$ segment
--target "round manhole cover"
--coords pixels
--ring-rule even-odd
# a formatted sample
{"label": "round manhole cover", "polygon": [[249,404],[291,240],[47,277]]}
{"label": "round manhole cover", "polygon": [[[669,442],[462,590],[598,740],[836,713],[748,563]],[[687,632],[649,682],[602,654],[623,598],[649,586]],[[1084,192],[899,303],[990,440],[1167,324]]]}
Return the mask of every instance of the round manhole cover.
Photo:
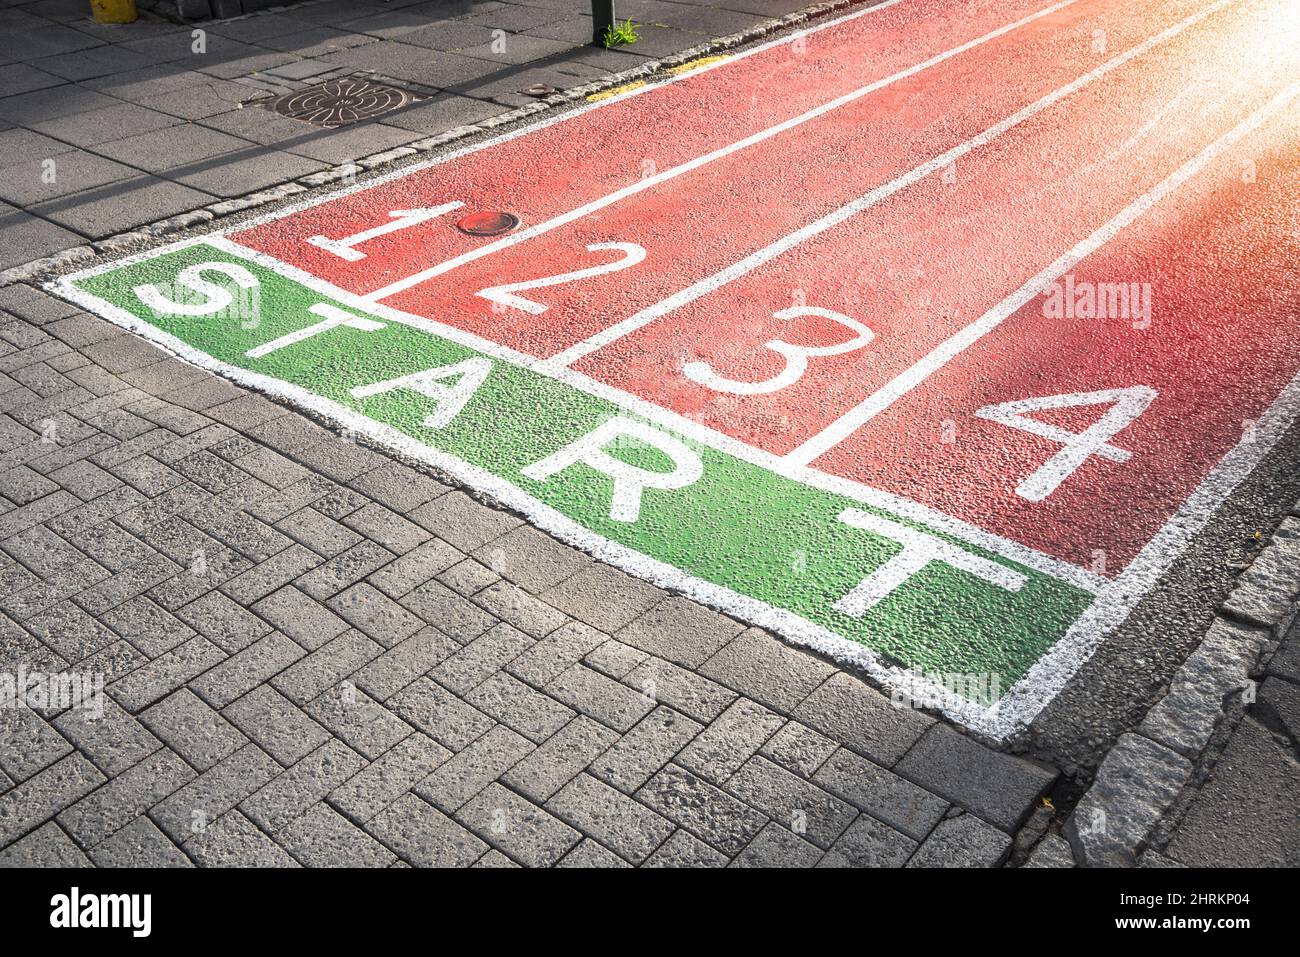
{"label": "round manhole cover", "polygon": [[456,225],[462,231],[468,234],[478,236],[494,236],[506,233],[518,227],[521,221],[518,216],[502,211],[482,211],[467,215],[459,220]]}
{"label": "round manhole cover", "polygon": [[263,102],[264,107],[274,112],[324,128],[332,129],[378,116],[416,101],[417,97],[408,92],[358,77],[344,77],[325,82],[294,93],[285,94]]}

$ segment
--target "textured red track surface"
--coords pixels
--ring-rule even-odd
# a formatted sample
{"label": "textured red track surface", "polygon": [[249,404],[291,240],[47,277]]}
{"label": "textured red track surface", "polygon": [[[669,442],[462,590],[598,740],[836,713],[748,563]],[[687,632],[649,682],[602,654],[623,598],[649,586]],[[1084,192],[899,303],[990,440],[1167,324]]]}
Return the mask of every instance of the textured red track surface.
{"label": "textured red track surface", "polygon": [[[1270,98],[1285,82],[1277,55],[1267,85],[1218,85],[1225,66],[1212,36],[1234,14],[1231,7],[1037,115],[957,162],[951,183],[936,174],[906,190],[576,364],[574,368],[678,411],[776,455],[789,451],[996,304]],[[779,370],[781,359],[763,348],[768,340],[793,337],[789,325],[771,314],[800,300],[865,321],[878,337],[871,347],[816,361],[798,383],[775,394],[719,405],[715,393],[680,376],[683,357],[701,359],[735,379],[761,379]],[[991,90],[997,108],[951,134],[954,118],[929,135],[933,143],[908,147],[906,160],[884,177],[866,177],[842,199],[848,200],[961,142],[1106,60],[1084,47],[1067,65],[1054,63],[1032,93],[1006,98]],[[809,320],[797,342],[832,343],[846,339],[846,330],[827,320]],[[1149,33],[1173,24],[1198,6],[1159,3]],[[940,66],[932,103],[937,110],[971,83],[967,76],[948,84]],[[1082,343],[1097,337],[1097,328],[1074,330]],[[1173,102],[1178,110],[1155,125],[1150,124]],[[617,301],[622,313],[642,304]]]}
{"label": "textured red track surface", "polygon": [[[1144,13],[1087,0],[1023,27],[798,126],[621,201],[605,209],[385,300],[389,305],[418,314],[443,314],[451,323],[533,355],[551,355],[725,267],[961,143],[1096,66],[1106,58],[1091,51],[1092,30],[1101,29],[1125,48],[1181,18],[1192,4],[1146,0]],[[615,258],[586,251],[589,244],[633,241],[648,252],[642,265],[601,276],[599,281],[571,283],[545,289],[546,312],[539,316],[511,315],[506,322],[474,293],[510,277],[544,277]],[[828,266],[802,262],[766,313],[790,304],[790,294]],[[640,97],[625,105],[639,123],[649,120],[672,137],[682,118],[635,106]],[[831,64],[850,58],[840,47],[852,46],[853,38],[816,34],[805,56],[816,57],[823,43],[834,48]],[[743,100],[747,81],[729,76],[729,67],[712,74],[732,89],[727,99]],[[824,102],[836,97],[845,78],[832,66],[826,68]],[[729,309],[696,325],[697,332],[739,319]],[[830,269],[859,271],[855,252],[839,257]],[[657,143],[641,141],[638,148],[662,170]],[[997,64],[999,80],[990,83],[990,64]],[[703,343],[719,337],[712,332],[695,336]],[[736,65],[747,72],[758,55]],[[865,32],[872,17],[858,21]]]}
{"label": "textured red track surface", "polygon": [[[1151,296],[1151,320],[1045,318],[1039,298],[810,464],[820,470],[904,496],[1067,560],[1113,575],[1129,562],[1300,368],[1295,334],[1297,128],[1293,106],[1236,145],[1070,271],[1076,283],[1135,283]],[[1003,299],[1270,100],[1297,75],[1294,4],[1260,0],[1232,4],[1090,83],[961,158],[949,175],[934,174],[575,362],[574,370],[778,456],[796,449]],[[1081,0],[832,111],[546,232],[385,297],[386,304],[459,327],[534,356],[549,357],[689,287],[971,138],[1211,4],[1207,0]],[[1043,9],[1046,2],[949,3],[910,0],[813,34],[798,49],[785,45],[236,234],[231,238],[363,295],[489,243],[454,231],[459,212],[366,241],[364,258],[350,264],[305,242],[313,234],[342,237],[384,224],[390,211],[462,201],[465,211],[505,208],[530,227],[729,144]],[[1133,456],[1124,463],[1091,457],[1040,503],[1016,495],[1015,487],[1060,448],[1059,443],[977,417],[976,409],[1013,400],[1141,385],[1156,391],[1152,405],[1112,441]],[[731,379],[756,382],[778,373],[784,362],[764,345],[774,339],[825,346],[853,336],[842,324],[819,317],[782,322],[772,312],[804,303],[853,317],[876,334],[873,343],[842,355],[817,357],[797,382],[769,395],[729,396],[687,380],[682,365],[703,362]],[[521,293],[547,306],[540,314],[492,305],[480,290],[616,261],[624,254],[587,245],[625,242],[645,248],[646,260],[617,272]],[[1036,416],[1080,432],[1105,410],[1095,406]]]}
{"label": "textured red track surface", "polygon": [[[1261,129],[1187,185],[1169,205],[1157,208],[1071,271],[1075,283],[1149,282],[1152,307],[1150,326],[1140,330],[1121,320],[1044,318],[1041,296],[864,428],[813,463],[817,468],[890,490],[1064,559],[1113,575],[1135,556],[1221,457],[1239,443],[1300,366],[1297,314],[1295,197],[1300,194],[1300,128],[1294,113]],[[972,415],[985,405],[1033,396],[1086,392],[1141,384],[1157,390],[1158,398],[1113,441],[1134,456],[1124,464],[1093,457],[1041,503],[1016,496],[1015,487],[1060,447],[1053,442]],[[1105,411],[1093,406],[1065,415],[1035,414],[1079,432]],[[1248,161],[1269,169],[1268,182],[1243,183],[1242,171]],[[947,420],[956,440],[950,444],[936,441]]]}

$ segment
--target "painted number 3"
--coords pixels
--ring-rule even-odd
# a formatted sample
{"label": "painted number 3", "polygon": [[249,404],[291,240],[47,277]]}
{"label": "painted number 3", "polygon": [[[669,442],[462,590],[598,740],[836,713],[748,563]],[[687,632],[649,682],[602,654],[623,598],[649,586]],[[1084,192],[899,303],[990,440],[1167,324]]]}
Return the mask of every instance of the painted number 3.
{"label": "painted number 3", "polygon": [[719,375],[706,362],[698,361],[685,364],[682,369],[686,378],[715,391],[739,395],[750,395],[772,393],[785,388],[799,380],[807,369],[809,358],[836,355],[862,348],[874,341],[874,333],[859,321],[827,309],[808,306],[795,306],[772,313],[776,319],[787,321],[807,316],[816,316],[832,320],[853,330],[857,335],[848,341],[828,346],[804,346],[792,344],[779,339],[768,342],[765,347],[785,358],[785,366],[777,375],[758,382],[750,382],[732,379]]}

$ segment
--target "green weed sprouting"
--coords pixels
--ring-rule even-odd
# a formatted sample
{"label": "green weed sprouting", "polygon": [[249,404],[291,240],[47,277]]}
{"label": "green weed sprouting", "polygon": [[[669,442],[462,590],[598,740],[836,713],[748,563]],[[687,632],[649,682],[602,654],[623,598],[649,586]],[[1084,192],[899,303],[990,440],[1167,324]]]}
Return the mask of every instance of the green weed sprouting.
{"label": "green weed sprouting", "polygon": [[629,18],[622,24],[614,23],[606,27],[602,40],[604,47],[608,49],[617,46],[633,44],[638,41],[637,25]]}

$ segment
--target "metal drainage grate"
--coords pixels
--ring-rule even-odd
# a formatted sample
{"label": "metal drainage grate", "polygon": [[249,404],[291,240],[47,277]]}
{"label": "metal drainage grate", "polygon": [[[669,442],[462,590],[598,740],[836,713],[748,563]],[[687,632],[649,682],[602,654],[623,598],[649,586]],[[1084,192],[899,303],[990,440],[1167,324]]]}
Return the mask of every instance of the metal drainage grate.
{"label": "metal drainage grate", "polygon": [[409,92],[359,77],[343,77],[326,81],[303,90],[278,96],[261,103],[265,108],[284,116],[300,120],[322,128],[333,129],[375,117],[422,99]]}

